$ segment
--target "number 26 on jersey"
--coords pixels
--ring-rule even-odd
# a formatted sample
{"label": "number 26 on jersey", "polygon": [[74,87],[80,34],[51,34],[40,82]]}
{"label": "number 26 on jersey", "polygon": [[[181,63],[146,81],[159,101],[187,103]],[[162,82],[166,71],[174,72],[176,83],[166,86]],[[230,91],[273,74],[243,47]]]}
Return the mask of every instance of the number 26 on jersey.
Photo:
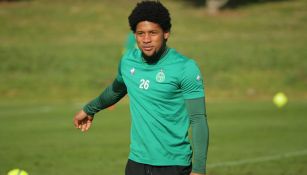
{"label": "number 26 on jersey", "polygon": [[141,79],[140,82],[139,88],[142,89],[148,90],[146,89],[148,89],[150,85],[150,81],[149,80]]}

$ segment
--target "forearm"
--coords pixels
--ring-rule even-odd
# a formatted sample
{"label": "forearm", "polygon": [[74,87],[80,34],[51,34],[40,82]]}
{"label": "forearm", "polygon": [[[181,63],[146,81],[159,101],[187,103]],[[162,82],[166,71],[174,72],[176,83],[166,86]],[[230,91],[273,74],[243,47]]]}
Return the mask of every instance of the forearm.
{"label": "forearm", "polygon": [[186,101],[188,112],[189,113],[192,132],[192,136],[193,158],[193,163],[192,172],[196,173],[205,174],[206,172],[206,165],[207,153],[209,141],[209,131],[207,122],[207,118],[205,108],[205,103],[203,98],[199,99],[195,99]]}
{"label": "forearm", "polygon": [[206,173],[206,165],[207,153],[209,137],[209,131],[208,127],[207,122],[204,115],[195,115],[193,120],[195,120],[194,124],[191,123],[192,131],[192,141],[194,160],[193,165],[193,169],[192,171],[196,173],[202,173],[200,174]]}
{"label": "forearm", "polygon": [[112,84],[105,89],[100,95],[91,101],[83,107],[83,111],[88,114],[88,115],[93,116],[98,112],[118,102],[121,98],[125,96],[127,92],[125,84],[119,82],[115,79]]}

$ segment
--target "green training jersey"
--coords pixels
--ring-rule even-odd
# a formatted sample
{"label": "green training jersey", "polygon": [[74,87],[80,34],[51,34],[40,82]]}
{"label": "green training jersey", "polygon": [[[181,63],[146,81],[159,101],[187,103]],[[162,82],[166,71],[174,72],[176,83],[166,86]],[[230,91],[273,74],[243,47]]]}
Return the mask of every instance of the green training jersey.
{"label": "green training jersey", "polygon": [[188,139],[189,119],[184,100],[204,97],[204,92],[202,76],[198,67],[194,61],[180,54],[174,49],[167,49],[156,64],[146,64],[139,49],[134,49],[124,55],[119,65],[117,80],[121,82],[125,83],[130,101],[131,123],[131,138],[129,159],[141,163],[160,166],[173,165],[190,165],[192,156],[192,150]]}

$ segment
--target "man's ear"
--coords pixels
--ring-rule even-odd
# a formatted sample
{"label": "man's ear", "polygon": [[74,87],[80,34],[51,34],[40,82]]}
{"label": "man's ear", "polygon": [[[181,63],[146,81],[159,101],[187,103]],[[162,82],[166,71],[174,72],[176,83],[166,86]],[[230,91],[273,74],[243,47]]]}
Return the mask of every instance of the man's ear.
{"label": "man's ear", "polygon": [[170,32],[164,32],[164,39],[167,40],[168,40],[169,36],[170,36]]}

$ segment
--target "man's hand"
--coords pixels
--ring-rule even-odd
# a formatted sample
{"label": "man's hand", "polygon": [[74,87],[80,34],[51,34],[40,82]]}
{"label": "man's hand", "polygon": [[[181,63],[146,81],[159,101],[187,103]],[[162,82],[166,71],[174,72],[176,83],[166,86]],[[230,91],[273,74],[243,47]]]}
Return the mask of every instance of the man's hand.
{"label": "man's hand", "polygon": [[93,119],[93,117],[88,115],[82,110],[78,112],[74,117],[74,124],[76,128],[81,130],[83,132],[87,131],[91,126]]}
{"label": "man's hand", "polygon": [[207,174],[202,174],[194,173],[190,173],[190,175],[205,175]]}

